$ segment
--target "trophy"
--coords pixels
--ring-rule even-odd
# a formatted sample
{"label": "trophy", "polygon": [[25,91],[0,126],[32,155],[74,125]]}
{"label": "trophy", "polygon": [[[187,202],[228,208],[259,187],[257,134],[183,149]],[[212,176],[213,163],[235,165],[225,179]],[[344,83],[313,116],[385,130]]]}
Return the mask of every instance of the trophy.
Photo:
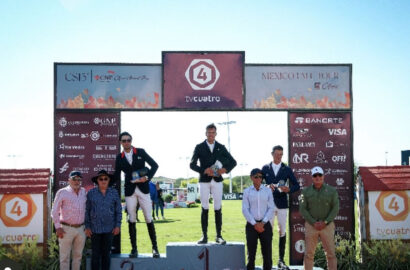
{"label": "trophy", "polygon": [[223,167],[222,163],[218,160],[216,160],[216,162],[210,167],[213,171],[214,176],[218,177],[221,175],[218,172],[218,170],[222,168]]}
{"label": "trophy", "polygon": [[278,188],[279,192],[283,192],[282,191],[281,187],[285,186],[285,180],[279,180],[279,181],[276,187]]}
{"label": "trophy", "polygon": [[132,180],[129,182],[133,183],[137,183],[139,182],[139,178],[146,176],[148,173],[148,168],[146,167],[143,168],[132,172]]}

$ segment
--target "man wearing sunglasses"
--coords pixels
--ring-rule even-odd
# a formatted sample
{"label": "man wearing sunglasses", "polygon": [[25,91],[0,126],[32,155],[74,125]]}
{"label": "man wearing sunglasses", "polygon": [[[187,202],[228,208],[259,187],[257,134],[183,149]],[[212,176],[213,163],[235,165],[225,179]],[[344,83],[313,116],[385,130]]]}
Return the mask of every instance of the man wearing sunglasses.
{"label": "man wearing sunglasses", "polygon": [[[121,172],[124,172],[125,176],[124,190],[126,205],[128,216],[128,224],[132,251],[131,249],[130,257],[138,257],[136,233],[136,213],[137,203],[139,203],[144,215],[152,245],[153,258],[157,258],[161,257],[158,251],[155,228],[151,214],[152,210],[152,204],[150,196],[149,181],[152,179],[158,168],[158,164],[148,154],[143,148],[137,148],[132,146],[132,136],[127,132],[122,132],[119,137],[123,150],[116,158],[115,171],[115,180],[120,184]],[[146,168],[146,164],[150,165],[150,169]],[[141,171],[145,171],[143,177]]]}
{"label": "man wearing sunglasses", "polygon": [[60,189],[56,194],[52,209],[51,214],[59,241],[59,249],[60,269],[65,270],[70,270],[70,255],[72,252],[72,265],[71,269],[76,270],[80,269],[82,254],[86,238],[84,230],[84,220],[86,205],[86,191],[81,185],[82,176],[80,171],[73,171],[69,173],[68,186]]}
{"label": "man wearing sunglasses", "polygon": [[251,270],[255,269],[255,257],[258,243],[258,239],[260,240],[263,259],[263,269],[268,270],[272,269],[272,227],[270,221],[273,216],[274,207],[272,192],[269,188],[261,184],[263,178],[263,174],[261,170],[256,168],[251,171],[250,175],[253,185],[244,190],[242,204],[242,211],[244,216],[247,221],[246,228],[246,235],[248,258],[247,270]]}
{"label": "man wearing sunglasses", "polygon": [[334,235],[335,231],[334,219],[338,213],[339,209],[339,203],[338,194],[335,188],[325,183],[324,182],[324,173],[321,167],[316,166],[311,171],[313,181],[312,185],[302,190],[299,207],[299,211],[305,220],[305,243],[304,268],[305,270],[309,270],[313,269],[313,264],[315,251],[318,240],[320,238],[326,253],[328,270],[337,270],[337,259],[335,253]]}
{"label": "man wearing sunglasses", "polygon": [[279,145],[273,147],[272,153],[273,161],[263,166],[262,170],[264,174],[266,183],[272,189],[275,206],[273,217],[271,221],[272,228],[274,225],[275,216],[277,218],[279,235],[279,254],[278,269],[287,270],[290,268],[285,264],[284,259],[286,243],[286,227],[289,208],[288,198],[288,194],[298,191],[300,187],[290,167],[282,163],[283,151],[283,147]]}

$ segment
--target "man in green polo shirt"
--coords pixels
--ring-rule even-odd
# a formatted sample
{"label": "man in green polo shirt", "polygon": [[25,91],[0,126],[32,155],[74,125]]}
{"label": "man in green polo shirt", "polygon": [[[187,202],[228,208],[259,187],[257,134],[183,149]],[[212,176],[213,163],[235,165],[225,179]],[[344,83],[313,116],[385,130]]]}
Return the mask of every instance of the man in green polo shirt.
{"label": "man in green polo shirt", "polygon": [[305,243],[306,245],[304,259],[304,269],[309,270],[313,269],[313,263],[316,246],[320,236],[326,254],[328,267],[329,270],[337,270],[337,259],[335,255],[335,244],[334,240],[335,226],[333,221],[339,210],[339,203],[338,194],[335,188],[325,183],[324,182],[324,173],[321,167],[316,166],[311,171],[313,180],[313,184],[302,191],[299,207],[300,212],[305,220]]}

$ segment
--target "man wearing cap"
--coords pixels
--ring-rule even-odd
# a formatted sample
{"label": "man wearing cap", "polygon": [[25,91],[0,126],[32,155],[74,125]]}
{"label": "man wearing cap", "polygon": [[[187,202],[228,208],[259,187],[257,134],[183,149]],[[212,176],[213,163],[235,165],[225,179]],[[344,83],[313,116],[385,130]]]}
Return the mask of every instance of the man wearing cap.
{"label": "man wearing cap", "polygon": [[85,232],[87,236],[91,238],[92,246],[92,256],[91,261],[92,269],[99,270],[101,265],[101,270],[110,269],[110,254],[113,236],[119,234],[121,225],[122,213],[121,201],[118,193],[116,189],[109,187],[114,183],[113,176],[108,174],[105,170],[101,170],[92,180],[97,186],[89,191],[87,195],[85,222]]}
{"label": "man wearing cap", "polygon": [[[217,136],[215,124],[211,124],[206,127],[206,135],[207,139],[203,142],[196,145],[190,164],[190,168],[200,174],[199,180],[200,192],[200,197],[202,209],[201,214],[201,226],[203,235],[197,243],[200,244],[206,244],[208,241],[207,233],[209,205],[209,195],[212,194],[214,206],[216,233],[216,243],[221,244],[226,244],[226,241],[222,237],[221,233],[222,229],[222,213],[221,204],[223,191],[222,174],[230,172],[237,164],[235,160],[223,145],[215,140],[216,134]],[[197,165],[199,159],[200,165]]]}
{"label": "man wearing cap", "polygon": [[[143,212],[147,226],[152,245],[152,251],[154,259],[161,257],[158,251],[156,234],[152,215],[152,202],[150,196],[149,182],[153,177],[158,169],[158,165],[153,158],[152,159],[143,148],[137,148],[132,146],[132,136],[127,132],[122,132],[119,136],[120,141],[123,148],[123,152],[117,155],[115,166],[115,180],[120,184],[121,172],[124,172],[125,176],[124,190],[126,205],[128,216],[128,223],[131,245],[132,251],[131,249],[130,257],[138,257],[136,233],[136,212],[138,202]],[[146,162],[150,166],[150,170],[146,166]]]}
{"label": "man wearing cap", "polygon": [[337,259],[335,255],[335,245],[334,240],[335,226],[333,221],[339,210],[339,203],[338,194],[335,188],[325,183],[324,182],[324,173],[321,167],[316,166],[311,171],[313,181],[312,185],[302,190],[302,194],[300,199],[299,210],[305,220],[305,242],[304,269],[309,270],[313,269],[313,263],[315,251],[318,239],[320,237],[322,243],[327,257],[327,265],[329,270],[337,270]]}
{"label": "man wearing cap", "polygon": [[282,269],[286,270],[290,268],[285,264],[284,259],[286,243],[286,228],[289,204],[288,201],[288,194],[298,191],[300,187],[290,167],[282,163],[283,147],[279,145],[273,147],[272,153],[273,161],[263,166],[262,170],[264,174],[266,183],[272,189],[275,206],[275,210],[271,222],[272,228],[274,226],[275,215],[278,221],[279,241],[279,254],[278,269]]}
{"label": "man wearing cap", "polygon": [[255,257],[257,248],[258,240],[259,239],[261,243],[261,248],[263,259],[263,270],[270,270],[272,267],[272,227],[270,221],[273,217],[274,205],[272,193],[269,188],[261,184],[263,178],[263,174],[261,170],[256,168],[251,171],[250,175],[253,185],[244,190],[242,204],[242,211],[244,216],[247,221],[246,228],[246,234],[248,257],[247,269],[251,270],[255,269]]}
{"label": "man wearing cap", "polygon": [[72,252],[72,270],[79,270],[81,264],[82,254],[86,238],[84,231],[84,219],[86,204],[86,191],[81,185],[82,176],[80,172],[76,171],[72,171],[69,175],[68,182],[69,185],[57,191],[51,212],[51,216],[56,230],[56,234],[59,240],[60,269],[65,270],[70,270],[70,256]]}

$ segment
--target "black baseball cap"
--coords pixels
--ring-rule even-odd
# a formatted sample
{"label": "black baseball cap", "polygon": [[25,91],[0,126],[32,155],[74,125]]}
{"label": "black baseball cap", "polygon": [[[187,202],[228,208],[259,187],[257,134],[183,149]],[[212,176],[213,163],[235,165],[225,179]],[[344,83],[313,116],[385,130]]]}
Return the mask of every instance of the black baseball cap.
{"label": "black baseball cap", "polygon": [[251,176],[253,176],[259,173],[260,175],[261,173],[263,177],[263,173],[262,170],[259,169],[259,168],[255,168],[251,170],[250,175]]}
{"label": "black baseball cap", "polygon": [[77,176],[78,177],[83,178],[82,174],[80,173],[82,172],[76,171],[71,171],[69,175],[69,178],[72,178]]}

